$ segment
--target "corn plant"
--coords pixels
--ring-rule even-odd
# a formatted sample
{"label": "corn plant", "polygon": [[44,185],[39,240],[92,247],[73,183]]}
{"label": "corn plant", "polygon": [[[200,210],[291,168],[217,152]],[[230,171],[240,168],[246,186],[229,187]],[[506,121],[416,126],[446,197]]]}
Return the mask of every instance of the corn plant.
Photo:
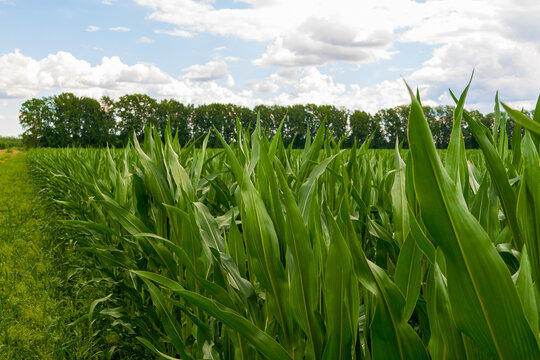
{"label": "corn plant", "polygon": [[[418,94],[411,94],[408,136],[410,150],[378,151],[369,150],[369,139],[344,151],[322,124],[314,138],[308,136],[303,150],[283,146],[280,129],[270,138],[258,124],[251,135],[237,123],[236,140],[229,145],[218,133],[223,149],[207,149],[208,137],[182,147],[168,129],[163,140],[156,131],[147,128],[141,145],[135,136],[130,146],[121,150],[34,150],[30,155],[31,167],[46,196],[54,200],[67,225],[81,232],[80,250],[92,258],[101,281],[111,282],[117,290],[94,304],[85,320],[110,317],[112,329],[134,335],[155,357],[191,359],[346,359],[540,358],[538,317],[540,262],[540,207],[539,168],[540,111],[533,120],[503,104],[507,114],[525,129],[525,134],[515,133],[509,151],[505,120],[496,97],[496,121],[491,131],[463,109],[469,85],[455,102],[454,125],[448,150],[442,155],[435,148]],[[481,152],[466,152],[461,131],[462,120],[467,123],[481,147]]]}

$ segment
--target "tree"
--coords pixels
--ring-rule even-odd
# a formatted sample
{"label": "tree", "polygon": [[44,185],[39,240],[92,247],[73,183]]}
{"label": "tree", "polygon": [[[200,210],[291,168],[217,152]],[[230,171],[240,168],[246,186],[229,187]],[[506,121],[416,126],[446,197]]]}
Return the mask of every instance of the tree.
{"label": "tree", "polygon": [[52,117],[52,110],[50,104],[50,98],[44,98],[40,99],[34,98],[24,102],[21,106],[19,113],[19,122],[24,131],[23,134],[23,145],[26,147],[31,147],[48,146],[45,140],[44,136],[46,132],[46,128],[50,126],[50,122]]}
{"label": "tree", "polygon": [[[464,137],[465,147],[475,149],[479,148],[479,145],[467,124],[462,128]],[[479,121],[484,125],[490,129],[492,128],[493,124],[494,114],[493,116],[489,115],[485,116],[477,110],[469,111],[469,115],[473,118]]]}
{"label": "tree", "polygon": [[304,147],[306,136],[307,127],[310,126],[310,131],[313,124],[313,114],[307,111],[306,107],[303,105],[292,105],[287,107],[287,117],[283,133],[283,138],[285,143],[290,144],[291,141],[294,141],[293,146],[295,148],[300,148]]}
{"label": "tree", "polygon": [[194,109],[193,118],[193,136],[198,137],[207,133],[210,132],[208,144],[209,147],[220,147],[221,145],[219,139],[213,130],[214,126],[228,144],[232,142],[235,136],[236,120],[236,116],[234,110],[234,106],[231,104],[224,104],[212,103],[214,104],[201,105]]}
{"label": "tree", "polygon": [[99,101],[102,112],[103,122],[107,128],[106,134],[108,138],[107,143],[111,145],[120,146],[124,145],[119,141],[118,134],[118,127],[117,120],[115,112],[116,108],[115,101],[107,96],[103,96]]}
{"label": "tree", "polygon": [[[270,136],[275,135],[280,124],[285,117],[287,113],[287,108],[282,106],[276,105],[269,106],[265,105],[256,105],[253,110],[254,114],[259,114],[261,121],[261,126],[264,130],[268,132]],[[285,145],[288,144],[284,138]]]}
{"label": "tree", "polygon": [[379,110],[374,116],[375,121],[381,125],[384,136],[384,141],[385,143],[383,147],[389,148],[393,147],[397,137],[402,142],[404,142],[404,147],[408,147],[407,131],[408,115],[408,106],[403,105],[392,108]]}
{"label": "tree", "polygon": [[339,139],[346,135],[347,127],[347,121],[350,113],[344,108],[339,108],[333,105],[320,105],[308,104],[307,109],[314,115],[313,122],[310,126],[311,131],[315,132],[324,119],[326,119],[326,126],[336,139]]}
{"label": "tree", "polygon": [[157,125],[155,122],[157,105],[157,101],[147,95],[139,94],[134,94],[130,95],[123,95],[115,104],[115,115],[119,120],[118,126],[119,130],[119,139],[124,145],[134,132],[138,139],[142,140],[144,126]]}
{"label": "tree", "polygon": [[191,139],[191,132],[188,126],[192,119],[194,110],[194,105],[185,105],[175,100],[171,99],[172,100],[163,100],[157,105],[156,116],[160,134],[164,134],[166,125],[170,120],[170,124],[173,134],[178,133],[178,137],[181,145],[183,145]]}
{"label": "tree", "polygon": [[350,115],[349,121],[350,123],[351,133],[349,137],[349,145],[352,146],[353,141],[364,142],[370,136],[374,134],[371,145],[372,148],[383,148],[386,144],[381,127],[370,114],[364,111],[356,110]]}
{"label": "tree", "polygon": [[446,149],[448,146],[453,125],[453,114],[455,107],[451,106],[440,106],[434,107],[424,106],[423,109],[436,146],[438,148]]}
{"label": "tree", "polygon": [[[233,105],[233,109],[235,116],[235,118],[239,120],[242,126],[250,132],[252,132],[256,125],[257,117],[257,113],[249,108],[244,106]],[[261,123],[262,125],[262,118]],[[268,129],[263,129],[266,130]]]}
{"label": "tree", "polygon": [[81,133],[81,141],[79,145],[97,147],[103,147],[107,145],[113,145],[115,141],[114,137],[115,123],[114,118],[107,112],[105,107],[102,107],[101,103],[94,99],[86,97],[82,97],[79,101],[79,114],[82,126]]}
{"label": "tree", "polygon": [[49,138],[49,146],[56,147],[66,147],[72,145],[78,146],[81,145],[82,122],[80,117],[79,98],[71,93],[62,93],[53,97],[53,115],[54,137]]}

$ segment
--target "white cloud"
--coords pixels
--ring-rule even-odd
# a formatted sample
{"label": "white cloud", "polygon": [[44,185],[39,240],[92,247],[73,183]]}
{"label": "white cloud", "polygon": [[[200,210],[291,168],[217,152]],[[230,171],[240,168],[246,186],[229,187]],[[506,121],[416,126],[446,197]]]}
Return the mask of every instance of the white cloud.
{"label": "white cloud", "polygon": [[181,29],[167,30],[161,29],[157,29],[153,31],[156,34],[162,34],[179,37],[190,38],[188,37],[193,37],[193,34],[190,32]]}
{"label": "white cloud", "polygon": [[382,82],[372,87],[362,88],[357,84],[349,85],[335,82],[331,76],[320,72],[315,66],[295,69],[282,69],[266,78],[250,82],[255,93],[272,93],[272,98],[266,98],[265,103],[286,105],[311,103],[318,104],[329,104],[350,109],[359,109],[373,113],[382,108],[397,106],[409,102],[408,96],[403,82],[399,80]]}
{"label": "white cloud", "polygon": [[112,2],[108,0],[102,0],[102,1],[101,3],[105,5],[112,5]]}
{"label": "white cloud", "polygon": [[[236,0],[249,5],[249,8],[217,8],[215,1],[175,0],[135,0],[135,2],[150,9],[149,19],[182,27],[187,33],[196,32],[266,43],[266,50],[252,61],[257,66],[295,67],[318,66],[337,61],[345,61],[357,64],[372,63],[390,59],[397,53],[395,44],[412,42],[440,46],[463,43],[479,38],[499,41],[493,35],[517,44],[524,42],[534,43],[540,49],[540,28],[537,24],[540,13],[540,3],[536,0],[524,0],[518,3],[505,0],[442,0],[420,3],[410,0],[321,0],[317,1],[307,0]],[[481,66],[482,53],[475,57],[466,58],[471,61],[468,67]],[[525,50],[519,50],[520,45],[515,45],[518,52],[523,55]],[[406,44],[401,46],[406,52]]]}
{"label": "white cloud", "polygon": [[220,47],[216,47],[212,50],[215,51],[221,51],[226,49],[226,46],[218,46]]}
{"label": "white cloud", "polygon": [[87,49],[95,50],[93,51],[102,51],[105,49],[101,47],[93,46],[84,44],[80,46]]}
{"label": "white cloud", "polygon": [[[286,104],[306,103],[329,104],[374,112],[379,109],[408,103],[409,99],[402,79],[397,77],[368,87],[338,82],[331,75],[323,73],[317,66],[284,67],[265,78],[238,83],[229,70],[227,62],[236,60],[229,57],[215,59],[204,64],[196,64],[184,69],[185,74],[180,78],[173,77],[152,64],[126,64],[117,57],[104,57],[99,65],[93,65],[66,52],[59,52],[38,60],[22,54],[18,49],[11,53],[0,56],[0,98],[22,99],[36,96],[44,92],[70,91],[80,95],[99,97],[103,95],[117,97],[127,93],[145,93],[157,98],[174,98],[185,103],[197,104],[214,102],[235,103],[248,106],[259,104]],[[450,88],[458,94],[467,83],[472,67],[476,69],[467,104],[484,112],[492,111],[495,91],[500,89],[499,98],[517,107],[525,106],[529,109],[533,106],[540,91],[540,73],[536,72],[536,64],[540,63],[540,50],[537,44],[525,40],[517,42],[506,38],[500,34],[475,34],[469,37],[463,36],[464,41],[449,42],[438,47],[430,59],[406,76],[406,80],[414,87],[419,85],[424,105],[453,104],[446,89]]]}
{"label": "white cloud", "polygon": [[409,77],[417,82],[427,86],[424,96],[438,102],[447,103],[453,103],[446,90],[450,88],[456,93],[463,89],[474,66],[475,72],[467,102],[472,105],[476,104],[488,111],[493,107],[493,97],[498,89],[502,100],[514,101],[521,100],[530,102],[537,97],[540,90],[540,73],[536,72],[537,66],[540,61],[540,50],[536,44],[509,40],[495,34],[472,36],[461,42],[448,43],[435,50],[433,57],[423,64],[422,68],[412,73]]}
{"label": "white cloud", "polygon": [[127,27],[119,26],[115,27],[110,27],[109,30],[119,32],[128,32],[131,30]]}
{"label": "white cloud", "polygon": [[197,64],[183,69],[186,73],[182,78],[196,81],[209,81],[226,78],[229,75],[228,66],[226,62],[222,60],[218,61],[211,61],[205,64]]}
{"label": "white cloud", "polygon": [[[261,42],[271,42],[266,51],[255,63],[259,65],[285,66],[321,65],[334,60],[340,60],[360,62],[381,60],[391,57],[395,30],[413,25],[422,15],[420,4],[413,1],[393,0],[364,1],[348,0],[322,1],[301,0],[291,1],[244,1],[253,7],[245,9],[215,8],[212,1],[201,2],[189,0],[135,0],[138,4],[151,8],[150,19],[181,26],[187,31],[206,32],[210,34]],[[391,10],[399,7],[399,12]]]}
{"label": "white cloud", "polygon": [[233,76],[229,74],[227,75],[226,86],[228,88],[233,88],[235,85],[235,81],[233,77],[231,77]]}
{"label": "white cloud", "polygon": [[94,32],[100,30],[100,27],[98,26],[91,25],[87,27],[86,31],[89,32]]}
{"label": "white cloud", "polygon": [[155,40],[145,36],[144,36],[140,38],[138,42],[141,43],[147,44],[154,43],[155,41]]}
{"label": "white cloud", "polygon": [[99,96],[106,94],[113,95],[127,92],[151,90],[170,83],[174,80],[155,66],[147,64],[126,65],[117,57],[104,57],[99,65],[94,66],[83,60],[75,58],[71,53],[61,51],[39,60],[23,55],[18,49],[13,52],[0,57],[0,98],[26,98],[35,96],[42,91],[53,90],[71,91],[81,94]]}
{"label": "white cloud", "polygon": [[275,93],[279,91],[283,83],[283,79],[282,79],[276,74],[272,74],[272,75],[264,79],[257,80],[251,81],[253,89],[256,93]]}
{"label": "white cloud", "polygon": [[119,57],[103,57],[100,64],[93,66],[89,63],[75,57],[71,53],[61,51],[39,60],[23,55],[18,49],[13,52],[0,56],[0,99],[24,99],[38,96],[44,92],[55,93],[63,91],[72,92],[80,96],[88,96],[98,98],[105,95],[115,98],[130,93],[144,93],[157,98],[173,98],[185,103],[201,104],[214,102],[233,103],[249,106],[262,101],[252,97],[248,91],[236,93],[228,88],[234,86],[234,80],[228,73],[221,78],[226,79],[226,87],[218,85],[215,81],[197,81],[188,78],[184,80],[176,79],[152,64],[140,64],[128,65],[122,62]]}

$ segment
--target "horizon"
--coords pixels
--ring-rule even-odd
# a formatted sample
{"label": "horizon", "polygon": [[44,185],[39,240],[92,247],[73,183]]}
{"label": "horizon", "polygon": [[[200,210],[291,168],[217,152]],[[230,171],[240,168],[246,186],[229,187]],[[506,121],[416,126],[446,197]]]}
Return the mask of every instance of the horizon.
{"label": "horizon", "polygon": [[535,64],[540,63],[540,29],[535,25],[540,13],[540,3],[531,0],[515,3],[508,1],[407,1],[389,0],[358,3],[350,0],[308,2],[304,0],[291,1],[253,0],[204,1],[134,0],[83,0],[76,3],[66,0],[43,3],[17,0],[0,0],[0,30],[13,35],[0,44],[0,136],[20,136],[22,132],[18,119],[19,107],[25,100],[67,92],[97,98],[105,95],[116,99],[125,94],[142,93],[157,99],[175,99],[185,104],[231,103],[252,108],[256,105],[326,104],[373,113],[379,110],[410,103],[402,77],[419,90],[425,105],[453,105],[447,88],[459,94],[466,85],[474,67],[475,71],[466,107],[486,114],[493,111],[495,93],[499,89],[499,99],[517,108],[533,109],[540,92],[540,74],[535,71]]}

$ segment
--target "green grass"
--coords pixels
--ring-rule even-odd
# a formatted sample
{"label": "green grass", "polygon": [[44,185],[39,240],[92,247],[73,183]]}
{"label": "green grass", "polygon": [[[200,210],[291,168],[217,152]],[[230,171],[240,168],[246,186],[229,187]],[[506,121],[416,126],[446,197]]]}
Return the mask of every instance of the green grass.
{"label": "green grass", "polygon": [[107,358],[108,351],[117,342],[104,336],[93,336],[86,321],[75,325],[69,325],[86,314],[91,303],[97,295],[104,291],[104,287],[86,283],[92,276],[82,269],[82,260],[74,256],[70,244],[74,237],[60,227],[53,212],[40,201],[27,170],[26,153],[3,153],[0,162],[0,359],[98,359]]}
{"label": "green grass", "polygon": [[48,291],[50,284],[48,264],[49,260],[42,250],[45,243],[43,228],[48,224],[43,221],[45,214],[37,207],[33,190],[28,184],[29,180],[23,155],[2,154],[3,162],[0,168],[0,316],[0,352],[3,358],[25,358],[37,356],[49,359],[52,352],[52,343],[48,339],[48,329],[54,322],[55,306]]}

